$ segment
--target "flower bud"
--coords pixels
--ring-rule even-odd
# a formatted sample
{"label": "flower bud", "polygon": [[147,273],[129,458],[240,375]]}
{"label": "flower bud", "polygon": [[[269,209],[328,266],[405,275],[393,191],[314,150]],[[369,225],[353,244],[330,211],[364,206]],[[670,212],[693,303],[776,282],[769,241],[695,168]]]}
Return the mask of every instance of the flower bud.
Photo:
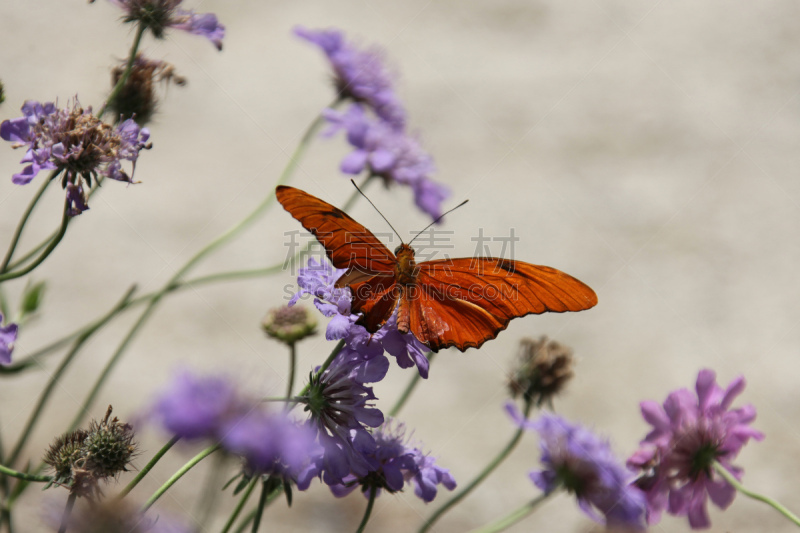
{"label": "flower bud", "polygon": [[43,461],[53,469],[54,473],[54,481],[59,484],[69,485],[73,480],[75,467],[82,462],[84,441],[87,435],[87,431],[81,429],[62,435],[55,440],[46,453]]}
{"label": "flower bud", "polygon": [[[154,87],[155,83],[160,82],[168,83],[172,82],[177,85],[182,86],[186,84],[186,79],[176,74],[173,66],[167,62],[147,59],[141,53],[136,56],[129,76],[125,84],[116,96],[109,102],[109,106],[120,122],[132,118],[140,127],[150,121],[157,107],[158,101]],[[117,85],[127,66],[122,64],[112,69],[112,87]]]}
{"label": "flower bud", "polygon": [[572,350],[568,347],[542,336],[537,340],[526,338],[521,340],[517,364],[509,381],[509,387],[512,398],[523,396],[525,400],[539,406],[545,403],[552,404],[552,398],[561,391],[566,384],[574,375],[572,368],[573,364]]}
{"label": "flower bud", "polygon": [[121,423],[116,417],[109,421],[112,410],[110,405],[105,417],[101,422],[92,421],[84,442],[84,449],[86,456],[86,468],[98,478],[112,477],[123,471],[127,471],[126,467],[135,454],[137,445],[133,442],[134,434],[132,426],[126,423]]}
{"label": "flower bud", "polygon": [[276,308],[270,310],[262,322],[262,326],[267,335],[280,341],[288,345],[292,345],[302,339],[315,334],[317,322],[315,317],[309,313],[306,309],[300,306],[289,307],[285,306],[284,307]]}

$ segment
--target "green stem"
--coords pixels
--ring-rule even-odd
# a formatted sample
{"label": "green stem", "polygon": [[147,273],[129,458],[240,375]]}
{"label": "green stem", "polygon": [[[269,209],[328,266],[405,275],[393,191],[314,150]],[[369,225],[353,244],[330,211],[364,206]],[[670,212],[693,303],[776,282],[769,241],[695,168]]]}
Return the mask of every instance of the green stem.
{"label": "green stem", "polygon": [[221,533],[228,533],[230,529],[233,525],[241,512],[253,491],[259,479],[258,476],[254,476],[247,487],[230,517],[221,531]]}
{"label": "green stem", "polygon": [[137,27],[136,34],[128,58],[125,70],[107,98],[103,106],[97,115],[98,120],[102,117],[111,103],[118,95],[127,82],[132,71],[135,60],[141,41],[143,34],[147,27],[146,24],[140,22]]}
{"label": "green stem", "polygon": [[286,399],[286,408],[289,409],[290,405],[289,401],[292,399],[292,394],[295,378],[297,360],[296,343],[292,342],[289,346],[290,353],[289,358],[290,356],[289,373],[287,390]]}
{"label": "green stem", "polygon": [[50,476],[33,475],[22,472],[17,471],[5,466],[0,465],[0,473],[8,476],[17,478],[25,481],[40,482],[51,482],[53,478]]}
{"label": "green stem", "polygon": [[59,528],[58,533],[66,533],[69,522],[69,519],[71,514],[77,497],[77,493],[71,492],[66,503],[65,509],[62,516],[61,524]]}
{"label": "green stem", "polygon": [[264,509],[267,504],[267,498],[270,492],[268,488],[268,480],[262,481],[262,488],[259,500],[254,517],[251,530],[252,533],[257,533],[260,526],[260,524],[263,514]]}
{"label": "green stem", "polygon": [[[465,487],[457,493],[441,507],[435,511],[419,530],[419,533],[423,533],[429,530],[438,519],[468,495],[484,480],[508,457],[520,440],[524,432],[524,428],[518,428],[505,448],[486,466],[482,472]],[[523,416],[527,419],[532,407],[532,403],[526,402],[523,412]]]}
{"label": "green stem", "polygon": [[[84,414],[93,402],[103,384],[123,354],[127,347],[146,322],[157,306],[163,296],[172,289],[173,285],[188,271],[202,259],[243,231],[258,219],[275,201],[275,194],[273,189],[268,196],[248,215],[236,225],[211,242],[194,255],[187,263],[174,274],[161,290],[154,295],[148,305],[115,352],[106,364],[76,416],[71,427],[77,427]],[[321,114],[309,127],[303,136],[300,143],[292,155],[289,162],[279,178],[278,185],[283,184],[288,181],[301,156],[306,150],[311,139],[324,120]]]}
{"label": "green stem", "polygon": [[46,180],[45,180],[31,200],[27,208],[19,222],[16,228],[10,244],[2,263],[0,266],[0,274],[7,272],[9,263],[13,255],[24,228],[29,218],[38,202],[51,182],[61,171],[55,169]]}
{"label": "green stem", "polygon": [[366,526],[370,517],[374,504],[376,498],[377,490],[374,485],[370,487],[369,499],[364,515],[360,524],[359,525],[356,533],[363,533]]}
{"label": "green stem", "polygon": [[252,509],[245,517],[235,531],[235,533],[243,533],[247,529],[254,519],[257,511],[257,509]]}
{"label": "green stem", "polygon": [[60,242],[65,234],[71,217],[69,215],[69,203],[65,202],[61,225],[57,233],[39,257],[38,257],[29,265],[18,271],[7,272],[0,275],[0,282],[21,277],[32,271],[42,263],[52,252]]}
{"label": "green stem", "polygon": [[119,493],[118,498],[124,498],[132,489],[136,487],[141,480],[147,475],[158,462],[180,438],[180,437],[175,436],[157,452],[147,465],[143,468],[140,471],[132,481]]}
{"label": "green stem", "polygon": [[543,493],[536,498],[513,511],[506,516],[479,529],[471,531],[473,533],[496,533],[504,530],[520,521],[534,511],[534,509],[556,491],[552,491],[548,493]]}
{"label": "green stem", "polygon": [[220,449],[220,444],[210,446],[199,453],[182,467],[148,499],[142,508],[142,513],[144,513],[173,485],[192,468],[206,457]]}
{"label": "green stem", "polygon": [[747,496],[755,500],[763,502],[772,507],[796,525],[800,526],[800,519],[785,507],[774,499],[746,489],[739,481],[718,462],[715,461],[713,466],[716,472],[721,475],[724,479],[738,491]]}
{"label": "green stem", "polygon": [[118,311],[126,305],[136,288],[134,285],[126,293],[113,309],[79,336],[72,348],[55,371],[42,391],[36,405],[28,419],[24,428],[8,459],[8,463],[13,466],[17,461],[45,405],[49,399],[57,384],[86,341],[98,330],[115,316]]}
{"label": "green stem", "polygon": [[[409,383],[401,396],[397,401],[390,411],[388,416],[395,418],[410,396],[421,379],[419,372],[416,372],[411,379]],[[432,362],[435,356],[435,352],[429,352],[425,355],[429,362]]]}

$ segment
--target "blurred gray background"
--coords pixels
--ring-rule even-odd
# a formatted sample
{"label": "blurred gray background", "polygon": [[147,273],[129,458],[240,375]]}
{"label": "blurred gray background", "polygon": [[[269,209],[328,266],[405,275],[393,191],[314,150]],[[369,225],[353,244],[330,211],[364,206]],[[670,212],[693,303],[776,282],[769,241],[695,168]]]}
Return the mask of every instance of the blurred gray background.
{"label": "blurred gray background", "polygon": [[[722,385],[743,373],[749,384],[738,403],[754,403],[765,442],[748,444],[737,462],[746,469],[745,484],[799,510],[798,358],[800,333],[798,136],[800,132],[800,7],[793,1],[507,1],[185,1],[187,7],[216,13],[228,29],[221,54],[202,38],[175,31],[164,41],[144,40],[144,53],[173,63],[189,86],[168,88],[151,129],[154,148],[140,157],[134,186],[108,182],[33,279],[50,281],[41,316],[21,332],[15,356],[20,357],[104,314],[134,281],[142,293],[158,289],[197,250],[237,222],[269,193],[305,127],[332,98],[328,66],[319,50],[291,35],[293,25],[340,28],[359,43],[380,43],[400,77],[398,85],[414,129],[437,162],[437,179],[452,188],[451,206],[468,197],[471,203],[449,217],[443,229],[454,230],[452,256],[473,255],[479,229],[489,236],[519,235],[514,258],[561,268],[594,287],[600,305],[586,313],[521,318],[479,351],[442,353],[401,416],[415,435],[465,485],[505,443],[514,430],[503,412],[506,378],[520,338],[545,334],[575,348],[577,376],[556,405],[558,413],[607,435],[621,458],[631,453],[648,430],[637,409],[641,399],[663,400],[671,389],[693,386],[699,368],[714,368]],[[192,289],[167,298],[127,352],[92,411],[99,418],[109,403],[123,419],[139,414],[178,367],[230,374],[258,394],[280,394],[288,364],[284,347],[263,337],[258,324],[268,308],[279,305],[294,278],[289,274]],[[4,0],[0,5],[0,76],[7,89],[0,120],[17,117],[24,99],[63,102],[77,93],[82,104],[98,107],[109,89],[110,67],[126,56],[133,34],[110,2]],[[515,453],[482,488],[440,522],[437,531],[465,531],[495,519],[539,494],[526,475],[538,462],[536,437],[528,434]],[[63,430],[99,371],[141,310],[132,310],[90,341],[58,389],[25,453],[36,463],[50,439]],[[338,502],[318,483],[288,511],[280,500],[267,513],[271,531],[355,531],[366,503],[358,493]],[[286,257],[284,233],[300,226],[277,206],[244,235],[195,269],[194,275],[270,265]],[[353,190],[337,168],[348,147],[339,137],[315,142],[291,183],[338,205]],[[0,425],[6,447],[17,434],[61,355],[52,355],[36,370],[2,383]],[[3,249],[40,179],[26,188],[10,183],[22,154],[4,142],[0,156],[0,233]],[[763,505],[739,496],[727,512],[711,511],[712,531],[790,531],[789,523]],[[510,531],[587,532],[601,529],[579,512],[572,498],[559,495]],[[412,531],[448,494],[427,507],[409,492],[378,499],[370,531]],[[368,194],[403,235],[422,228],[429,220],[413,207],[410,190],[372,186]],[[189,474],[155,506],[155,511],[198,518],[198,498],[211,461]],[[58,225],[62,194],[53,188],[38,209],[21,245],[25,251]],[[174,449],[130,496],[142,502],[200,448],[185,446]],[[393,365],[386,380],[375,387],[379,406],[388,410],[413,373]],[[299,345],[301,378],[328,355],[332,345],[320,335]],[[40,531],[41,493],[32,489],[20,503],[21,531]],[[141,431],[142,465],[168,438],[155,427]],[[387,230],[379,216],[362,200],[351,214],[375,232]],[[225,492],[216,522],[196,527],[217,532],[235,501]],[[688,531],[685,520],[666,516],[652,531]],[[14,302],[24,284],[18,281],[7,291]],[[65,491],[51,491],[59,506]]]}

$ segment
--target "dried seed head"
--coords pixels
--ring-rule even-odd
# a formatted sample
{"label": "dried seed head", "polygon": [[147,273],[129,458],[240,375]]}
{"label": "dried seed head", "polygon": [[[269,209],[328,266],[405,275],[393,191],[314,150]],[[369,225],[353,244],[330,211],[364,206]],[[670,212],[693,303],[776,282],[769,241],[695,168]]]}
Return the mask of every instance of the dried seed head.
{"label": "dried seed head", "polygon": [[56,439],[45,454],[43,461],[53,469],[55,482],[61,484],[71,484],[74,477],[74,471],[82,462],[84,455],[83,449],[84,441],[88,434],[85,430],[78,430],[64,434]]}
{"label": "dried seed head", "polygon": [[517,365],[510,378],[509,385],[511,396],[515,398],[521,396],[527,401],[539,406],[545,403],[551,404],[553,397],[561,391],[574,374],[572,369],[573,363],[573,350],[543,336],[536,340],[528,338],[521,340]]}
{"label": "dried seed head", "polygon": [[288,345],[292,345],[302,339],[315,334],[317,322],[315,317],[309,313],[307,309],[300,306],[295,306],[291,307],[285,306],[284,307],[276,308],[270,310],[262,322],[262,326],[267,335],[280,341]]}
{"label": "dried seed head", "polygon": [[[186,79],[176,74],[174,66],[164,61],[146,59],[140,52],[136,57],[129,76],[125,84],[115,98],[109,102],[109,107],[115,114],[119,122],[133,118],[141,127],[150,121],[157,107],[158,101],[154,87],[156,83],[161,82],[167,84],[171,82],[177,85],[182,86],[186,84]],[[124,63],[112,69],[112,87],[116,86],[125,71],[126,66]]]}

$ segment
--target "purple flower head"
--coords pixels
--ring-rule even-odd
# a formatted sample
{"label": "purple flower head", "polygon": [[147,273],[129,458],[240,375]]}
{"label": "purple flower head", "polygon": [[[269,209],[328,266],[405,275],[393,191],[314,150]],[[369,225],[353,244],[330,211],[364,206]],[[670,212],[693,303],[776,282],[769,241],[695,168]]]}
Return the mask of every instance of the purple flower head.
{"label": "purple flower head", "polygon": [[734,500],[735,489],[714,471],[714,464],[718,463],[739,480],[744,471],[732,464],[742,447],[751,439],[762,440],[765,435],[749,426],[757,415],[753,405],[730,409],[734,400],[745,388],[745,380],[741,376],[733,380],[725,390],[717,385],[715,373],[705,368],[698,375],[694,394],[686,389],[680,389],[669,394],[662,406],[652,400],[640,403],[643,418],[654,428],[641,443],[641,447],[628,461],[629,466],[645,472],[637,483],[646,493],[648,504],[648,523],[657,523],[664,508],[670,514],[688,517],[690,527],[697,529],[711,527],[706,505],[708,499],[723,510]]}
{"label": "purple flower head", "polygon": [[347,475],[340,484],[330,486],[332,492],[338,497],[347,495],[359,486],[366,497],[372,489],[378,490],[378,494],[384,489],[391,493],[401,491],[407,481],[415,485],[415,494],[427,503],[435,498],[440,483],[450,490],[456,488],[456,482],[447,469],[436,466],[434,459],[426,455],[418,448],[407,443],[404,426],[389,419],[373,433],[376,444],[375,449],[370,453],[376,468],[365,476]]}
{"label": "purple flower head", "polygon": [[0,138],[14,143],[14,148],[25,148],[27,152],[20,163],[28,165],[20,173],[13,175],[13,182],[20,185],[28,184],[41,170],[56,170],[62,173],[62,185],[67,191],[70,216],[75,216],[88,208],[83,183],[90,187],[100,176],[133,184],[132,178],[122,168],[122,161],[129,161],[135,166],[140,150],[150,148],[148,129],[139,127],[133,120],[127,120],[113,127],[103,122],[93,115],[91,108],[83,109],[76,98],[70,108],[59,109],[54,103],[41,103],[28,100],[22,107],[23,117],[0,123]]}
{"label": "purple flower head", "polygon": [[248,470],[252,473],[269,475],[286,479],[294,479],[309,462],[309,458],[320,454],[321,450],[315,439],[314,431],[308,426],[296,424],[283,414],[269,413],[255,409],[228,421],[222,432],[221,442],[224,449],[245,459]]}
{"label": "purple flower head", "polygon": [[611,450],[608,442],[580,425],[570,423],[556,415],[544,415],[533,421],[526,421],[510,402],[505,408],[519,426],[536,431],[540,434],[541,463],[544,469],[530,472],[530,477],[534,484],[546,493],[562,488],[575,495],[581,509],[594,520],[602,521],[601,513],[608,525],[640,529],[644,529],[645,495],[631,483],[632,475],[618,460]]}
{"label": "purple flower head", "polygon": [[151,415],[169,432],[184,439],[217,438],[229,424],[230,419],[242,411],[244,402],[237,396],[235,385],[225,378],[216,375],[205,377],[197,376],[182,370],[173,379],[170,385],[156,402]]}
{"label": "purple flower head", "polygon": [[339,483],[351,472],[359,476],[365,475],[376,467],[370,455],[375,449],[375,441],[366,427],[379,427],[384,421],[383,414],[371,404],[376,398],[372,388],[365,385],[383,380],[390,364],[382,355],[365,360],[356,352],[345,347],[322,374],[312,376],[309,388],[305,398],[305,410],[309,412],[311,425],[316,431],[319,443],[325,448],[320,470],[326,483],[330,485]]}
{"label": "purple flower head", "polygon": [[345,273],[347,269],[336,269],[327,261],[321,264],[314,258],[309,258],[308,267],[299,269],[298,280],[299,290],[288,303],[291,308],[303,295],[309,294],[315,297],[314,304],[323,315],[331,318],[326,330],[326,340],[346,340],[348,347],[359,354],[365,359],[382,355],[384,350],[394,357],[401,368],[406,368],[416,365],[421,376],[427,379],[429,364],[425,354],[429,349],[410,333],[402,335],[396,328],[396,312],[380,330],[371,335],[363,326],[356,324],[359,316],[351,313],[351,294],[349,288],[335,288],[335,282]]}
{"label": "purple flower head", "polygon": [[191,10],[186,10],[179,7],[183,0],[109,0],[126,12],[125,22],[132,22],[136,21],[148,27],[156,38],[163,38],[165,29],[170,27],[205,37],[211,41],[218,50],[222,50],[222,40],[225,35],[225,28],[213,13],[198,14]]}
{"label": "purple flower head", "polygon": [[325,116],[334,128],[325,134],[330,134],[340,129],[344,129],[349,143],[356,149],[341,162],[340,169],[347,174],[358,175],[366,169],[372,174],[382,178],[387,186],[398,183],[409,187],[413,190],[416,206],[436,220],[441,214],[441,204],[450,194],[448,189],[429,178],[436,171],[433,161],[428,153],[423,150],[418,140],[401,131],[393,129],[383,122],[370,119],[359,105],[353,105],[344,113],[331,110],[326,111]]}
{"label": "purple flower head", "polygon": [[400,131],[405,128],[405,110],[392,86],[392,76],[385,65],[382,50],[376,49],[360,50],[345,40],[342,32],[333,29],[325,30],[311,30],[301,27],[296,27],[293,32],[298,36],[319,46],[326,55],[334,71],[334,83],[339,96],[369,106],[381,120],[392,129]]}
{"label": "purple flower head", "polygon": [[0,313],[0,366],[6,366],[11,364],[11,359],[18,332],[18,326],[12,323],[2,326],[4,318],[2,313]]}

